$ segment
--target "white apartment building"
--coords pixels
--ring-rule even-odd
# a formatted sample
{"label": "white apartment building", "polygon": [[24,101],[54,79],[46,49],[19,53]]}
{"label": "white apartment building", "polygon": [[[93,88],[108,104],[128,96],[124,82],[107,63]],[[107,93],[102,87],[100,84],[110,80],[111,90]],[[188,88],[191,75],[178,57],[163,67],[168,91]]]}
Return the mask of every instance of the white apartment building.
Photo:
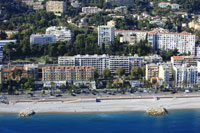
{"label": "white apartment building", "polygon": [[111,4],[118,5],[127,5],[132,4],[136,1],[132,0],[107,0],[105,1]]}
{"label": "white apartment building", "polygon": [[173,3],[172,5],[171,3],[171,8],[174,9],[179,9],[180,5],[175,3]]}
{"label": "white apartment building", "polygon": [[178,65],[181,66],[186,63],[185,62],[185,61],[183,56],[174,56],[172,57],[171,58],[171,62],[173,66],[174,66]]}
{"label": "white apartment building", "polygon": [[107,42],[111,42],[114,41],[115,37],[115,35],[114,26],[98,26],[98,43],[101,47],[103,43],[104,44],[106,45],[109,43]]}
{"label": "white apartment building", "polygon": [[140,67],[145,65],[145,61],[144,57],[140,57],[136,54],[132,57],[128,57],[130,65],[130,69],[131,71],[132,67],[139,66],[140,66]]}
{"label": "white apartment building", "polygon": [[56,42],[56,36],[55,35],[43,34],[32,34],[30,37],[30,44],[40,44],[51,43]]}
{"label": "white apartment building", "polygon": [[181,53],[189,53],[193,55],[195,54],[195,35],[186,32],[178,33],[171,33],[153,32],[149,32],[148,37],[148,42],[152,44],[152,47],[157,50],[157,49],[166,50],[166,51],[174,49],[178,49],[178,52]]}
{"label": "white apartment building", "polygon": [[96,70],[97,68],[98,73],[101,74],[104,69],[107,68],[108,64],[108,56],[104,55],[78,55],[74,56],[60,56],[58,59],[58,63],[59,65],[70,66],[93,66]]}
{"label": "white apartment building", "polygon": [[156,54],[153,55],[147,56],[144,57],[145,64],[146,63],[147,64],[152,63],[156,63],[163,62],[163,58],[160,56]]}
{"label": "white apartment building", "polygon": [[71,6],[75,8],[77,8],[81,6],[81,2],[79,2],[76,0],[71,0]]}
{"label": "white apartment building", "polygon": [[56,41],[64,41],[64,42],[68,41],[72,39],[72,35],[71,31],[68,27],[58,26],[50,26],[52,27],[48,27],[46,30],[46,34],[49,34],[57,36],[56,37]]}
{"label": "white apartment building", "polygon": [[103,10],[97,7],[92,7],[88,6],[90,7],[82,7],[82,13],[85,14],[90,14],[97,13]]}
{"label": "white apartment building", "polygon": [[77,65],[75,60],[75,56],[59,56],[58,59],[58,65],[65,66],[76,66]]}
{"label": "white apartment building", "polygon": [[109,59],[109,64],[108,62],[109,66],[108,67],[112,74],[115,74],[117,69],[117,68],[122,67],[125,71],[125,72],[127,75],[130,71],[130,67],[129,58],[126,56],[110,56]]}
{"label": "white apartment building", "polygon": [[166,8],[167,7],[172,5],[168,2],[161,2],[157,5],[161,8]]}
{"label": "white apartment building", "polygon": [[[173,66],[173,74],[175,82],[175,84],[178,88],[179,87],[194,87],[192,86],[198,83],[198,72],[197,67],[193,66],[189,67],[187,67],[184,65],[182,66]],[[187,84],[184,86],[184,81]]]}
{"label": "white apartment building", "polygon": [[127,42],[131,44],[134,44],[140,42],[141,40],[145,40],[147,38],[148,32],[149,31],[144,31],[130,30],[115,30],[115,36],[120,35],[122,35],[122,37],[120,37],[120,42]]}
{"label": "white apartment building", "polygon": [[164,83],[165,82],[168,84],[170,84],[170,79],[171,67],[170,67],[167,65],[159,65],[159,73],[158,77],[162,79]]}

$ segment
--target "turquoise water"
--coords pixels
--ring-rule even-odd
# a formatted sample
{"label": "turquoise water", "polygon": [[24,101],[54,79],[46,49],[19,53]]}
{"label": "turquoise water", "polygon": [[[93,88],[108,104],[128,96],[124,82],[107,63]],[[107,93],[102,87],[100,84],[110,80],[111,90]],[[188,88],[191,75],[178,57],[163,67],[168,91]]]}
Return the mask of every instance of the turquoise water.
{"label": "turquoise water", "polygon": [[0,115],[0,133],[61,133],[120,133],[178,133],[200,133],[200,110],[191,110],[189,111],[170,111],[168,115],[162,116],[149,116],[142,112],[124,113],[111,113],[89,114],[37,114],[34,116],[27,118],[20,118],[16,115],[12,114],[13,115]]}

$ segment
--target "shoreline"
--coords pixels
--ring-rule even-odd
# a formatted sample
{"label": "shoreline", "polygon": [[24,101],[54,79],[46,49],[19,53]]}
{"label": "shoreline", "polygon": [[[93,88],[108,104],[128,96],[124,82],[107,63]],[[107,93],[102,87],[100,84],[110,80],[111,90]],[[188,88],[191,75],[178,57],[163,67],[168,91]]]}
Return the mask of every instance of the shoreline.
{"label": "shoreline", "polygon": [[[134,113],[141,112],[145,113],[145,111],[141,110],[140,111],[138,110],[134,111],[111,111],[95,112],[36,112],[36,114],[34,115],[41,114],[51,114],[49,115],[54,114],[102,114],[100,113],[104,114],[105,112],[105,114],[109,113],[107,114],[118,113]],[[169,112],[180,111],[193,111],[191,110],[196,111],[200,111],[200,108],[194,108],[186,109],[188,108],[185,108],[181,109],[168,109]],[[16,112],[0,112],[0,115],[17,115],[20,113]]]}
{"label": "shoreline", "polygon": [[184,97],[176,98],[178,97],[175,98],[161,98],[158,100],[153,99],[155,98],[147,99],[148,98],[140,99],[115,99],[111,98],[103,100],[100,101],[102,102],[96,102],[95,98],[84,99],[78,98],[80,99],[68,99],[65,101],[52,101],[38,102],[34,101],[30,102],[18,102],[10,104],[0,104],[0,114],[17,114],[21,111],[27,109],[35,110],[36,114],[77,114],[98,113],[113,113],[134,112],[145,112],[145,110],[149,107],[163,107],[170,111],[170,110],[174,111],[175,110],[200,110],[200,97],[188,97],[182,98]]}

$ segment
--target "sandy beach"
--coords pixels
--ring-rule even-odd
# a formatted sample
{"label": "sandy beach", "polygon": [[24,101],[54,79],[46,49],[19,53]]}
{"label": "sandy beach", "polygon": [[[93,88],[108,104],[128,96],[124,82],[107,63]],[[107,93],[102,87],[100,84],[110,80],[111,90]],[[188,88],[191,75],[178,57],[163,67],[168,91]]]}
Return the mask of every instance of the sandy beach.
{"label": "sandy beach", "polygon": [[192,98],[160,98],[159,100],[151,99],[125,99],[117,100],[119,99],[111,100],[100,100],[102,101],[97,103],[95,98],[81,99],[83,98],[77,98],[73,100],[63,101],[38,102],[38,101],[27,102],[23,102],[7,104],[0,103],[0,113],[18,113],[23,110],[28,109],[34,110],[37,113],[76,113],[97,112],[129,112],[140,111],[144,111],[149,107],[163,107],[167,109],[167,110],[171,110],[192,109],[200,109],[200,97],[196,97]]}

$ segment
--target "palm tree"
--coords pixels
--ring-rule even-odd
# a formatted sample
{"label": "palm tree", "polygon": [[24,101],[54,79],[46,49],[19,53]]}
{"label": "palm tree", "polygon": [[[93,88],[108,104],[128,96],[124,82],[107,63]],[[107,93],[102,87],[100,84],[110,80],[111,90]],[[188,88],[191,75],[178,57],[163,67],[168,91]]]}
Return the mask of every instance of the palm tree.
{"label": "palm tree", "polygon": [[54,89],[55,85],[55,83],[53,81],[49,84],[51,84],[51,94],[53,91],[52,90]]}
{"label": "palm tree", "polygon": [[183,80],[183,87],[185,88],[187,84],[187,81],[185,80]]}

